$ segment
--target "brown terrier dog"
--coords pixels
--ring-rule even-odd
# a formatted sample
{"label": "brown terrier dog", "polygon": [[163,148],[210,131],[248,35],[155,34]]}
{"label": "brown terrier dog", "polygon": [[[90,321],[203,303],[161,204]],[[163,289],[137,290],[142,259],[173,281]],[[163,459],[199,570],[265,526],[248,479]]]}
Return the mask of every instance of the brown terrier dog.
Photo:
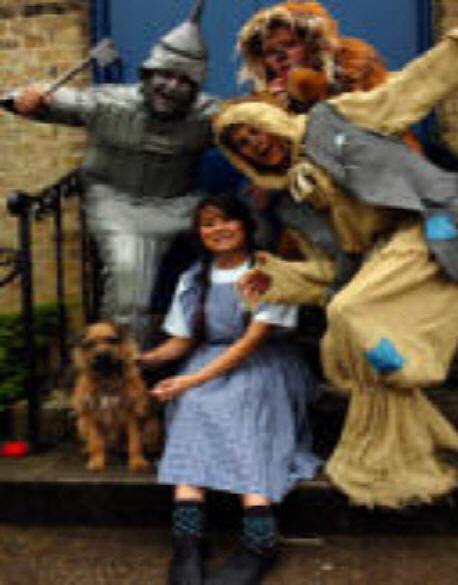
{"label": "brown terrier dog", "polygon": [[78,431],[85,442],[89,458],[86,468],[91,471],[100,471],[105,468],[107,447],[119,437],[122,431],[126,432],[128,445],[128,463],[131,471],[142,471],[148,467],[148,463],[144,457],[141,426],[141,419],[146,416],[148,409],[148,394],[135,361],[137,350],[135,343],[126,336],[126,330],[122,326],[107,322],[101,322],[87,326],[82,340],[74,352],[74,361],[78,374],[71,401],[73,407],[76,412]]}

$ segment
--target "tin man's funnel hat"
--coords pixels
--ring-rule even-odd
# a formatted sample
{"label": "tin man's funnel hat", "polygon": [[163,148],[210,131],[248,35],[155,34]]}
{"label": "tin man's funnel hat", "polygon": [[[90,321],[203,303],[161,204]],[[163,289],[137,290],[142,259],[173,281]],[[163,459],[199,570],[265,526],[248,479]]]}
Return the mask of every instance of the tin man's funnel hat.
{"label": "tin man's funnel hat", "polygon": [[203,83],[207,70],[207,59],[208,53],[201,34],[200,25],[204,4],[204,0],[197,0],[188,19],[178,26],[174,28],[164,36],[153,46],[150,56],[140,67],[140,75],[143,79],[151,71],[165,69],[184,74],[199,86]]}

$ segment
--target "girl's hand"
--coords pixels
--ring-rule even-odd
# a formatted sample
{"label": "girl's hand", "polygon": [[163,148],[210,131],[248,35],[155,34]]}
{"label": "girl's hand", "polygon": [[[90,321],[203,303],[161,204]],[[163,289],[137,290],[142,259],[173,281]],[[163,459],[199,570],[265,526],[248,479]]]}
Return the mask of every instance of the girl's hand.
{"label": "girl's hand", "polygon": [[184,393],[188,389],[194,385],[194,382],[192,376],[181,375],[183,376],[176,376],[167,378],[156,384],[150,392],[151,395],[161,402],[167,401],[177,397]]}
{"label": "girl's hand", "polygon": [[[271,285],[271,277],[259,268],[254,268],[243,275],[237,282],[237,290],[242,297],[249,302],[254,303],[259,302],[260,297],[267,292]],[[268,260],[269,254],[264,252],[256,254],[257,263],[261,265]]]}

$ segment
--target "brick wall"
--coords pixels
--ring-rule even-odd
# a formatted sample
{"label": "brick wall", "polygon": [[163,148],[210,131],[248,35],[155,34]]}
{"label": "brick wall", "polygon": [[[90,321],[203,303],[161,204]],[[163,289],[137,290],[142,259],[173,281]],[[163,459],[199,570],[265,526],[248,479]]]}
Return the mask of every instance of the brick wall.
{"label": "brick wall", "polygon": [[[24,0],[0,0],[0,93],[21,86],[32,80],[54,80],[88,53],[88,12],[89,0],[76,1]],[[79,165],[85,148],[85,134],[82,130],[35,123],[0,111],[0,223],[0,246],[15,246],[16,229],[14,220],[7,216],[4,203],[6,195],[15,190],[24,190],[32,194],[47,186]],[[35,227],[34,267],[35,271],[36,295],[38,302],[52,302],[54,298],[54,281],[55,267],[53,258],[52,223],[46,220]],[[75,205],[69,202],[65,207],[65,220],[68,242],[65,253],[69,268],[66,285],[71,296],[77,299],[79,276]],[[0,289],[0,313],[16,310],[19,302],[18,287],[20,283],[16,282]],[[75,83],[82,85],[89,83],[89,76],[82,74]]]}

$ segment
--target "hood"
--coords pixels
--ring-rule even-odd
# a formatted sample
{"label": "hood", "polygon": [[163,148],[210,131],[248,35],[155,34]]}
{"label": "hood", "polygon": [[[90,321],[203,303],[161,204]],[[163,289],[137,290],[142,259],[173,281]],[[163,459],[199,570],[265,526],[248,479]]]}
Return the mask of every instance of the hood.
{"label": "hood", "polygon": [[335,56],[340,44],[340,40],[337,23],[323,6],[317,2],[285,2],[272,7],[260,10],[245,24],[239,33],[237,43],[237,48],[243,60],[243,65],[238,75],[241,81],[251,80],[257,90],[263,90],[266,85],[261,51],[262,43],[272,24],[282,23],[294,29],[305,42],[310,35],[324,41],[317,44],[322,45],[320,50],[324,64],[324,71],[330,83],[335,80]]}
{"label": "hood", "polygon": [[205,79],[207,70],[208,53],[200,29],[200,23],[204,4],[204,0],[197,0],[190,16],[185,22],[174,28],[160,39],[152,48],[149,58],[143,62],[139,70],[142,78],[150,72],[156,70],[165,69],[174,71],[185,75],[200,87]]}
{"label": "hood", "polygon": [[275,173],[265,173],[260,171],[252,164],[222,141],[222,133],[230,126],[236,124],[248,124],[265,131],[290,140],[292,144],[292,158],[293,162],[298,156],[305,131],[307,119],[305,115],[293,115],[274,105],[258,98],[245,98],[238,100],[233,100],[225,103],[220,112],[213,118],[213,128],[216,142],[224,154],[236,168],[253,181],[258,186],[268,189],[282,189],[288,187],[288,175],[287,171]]}

